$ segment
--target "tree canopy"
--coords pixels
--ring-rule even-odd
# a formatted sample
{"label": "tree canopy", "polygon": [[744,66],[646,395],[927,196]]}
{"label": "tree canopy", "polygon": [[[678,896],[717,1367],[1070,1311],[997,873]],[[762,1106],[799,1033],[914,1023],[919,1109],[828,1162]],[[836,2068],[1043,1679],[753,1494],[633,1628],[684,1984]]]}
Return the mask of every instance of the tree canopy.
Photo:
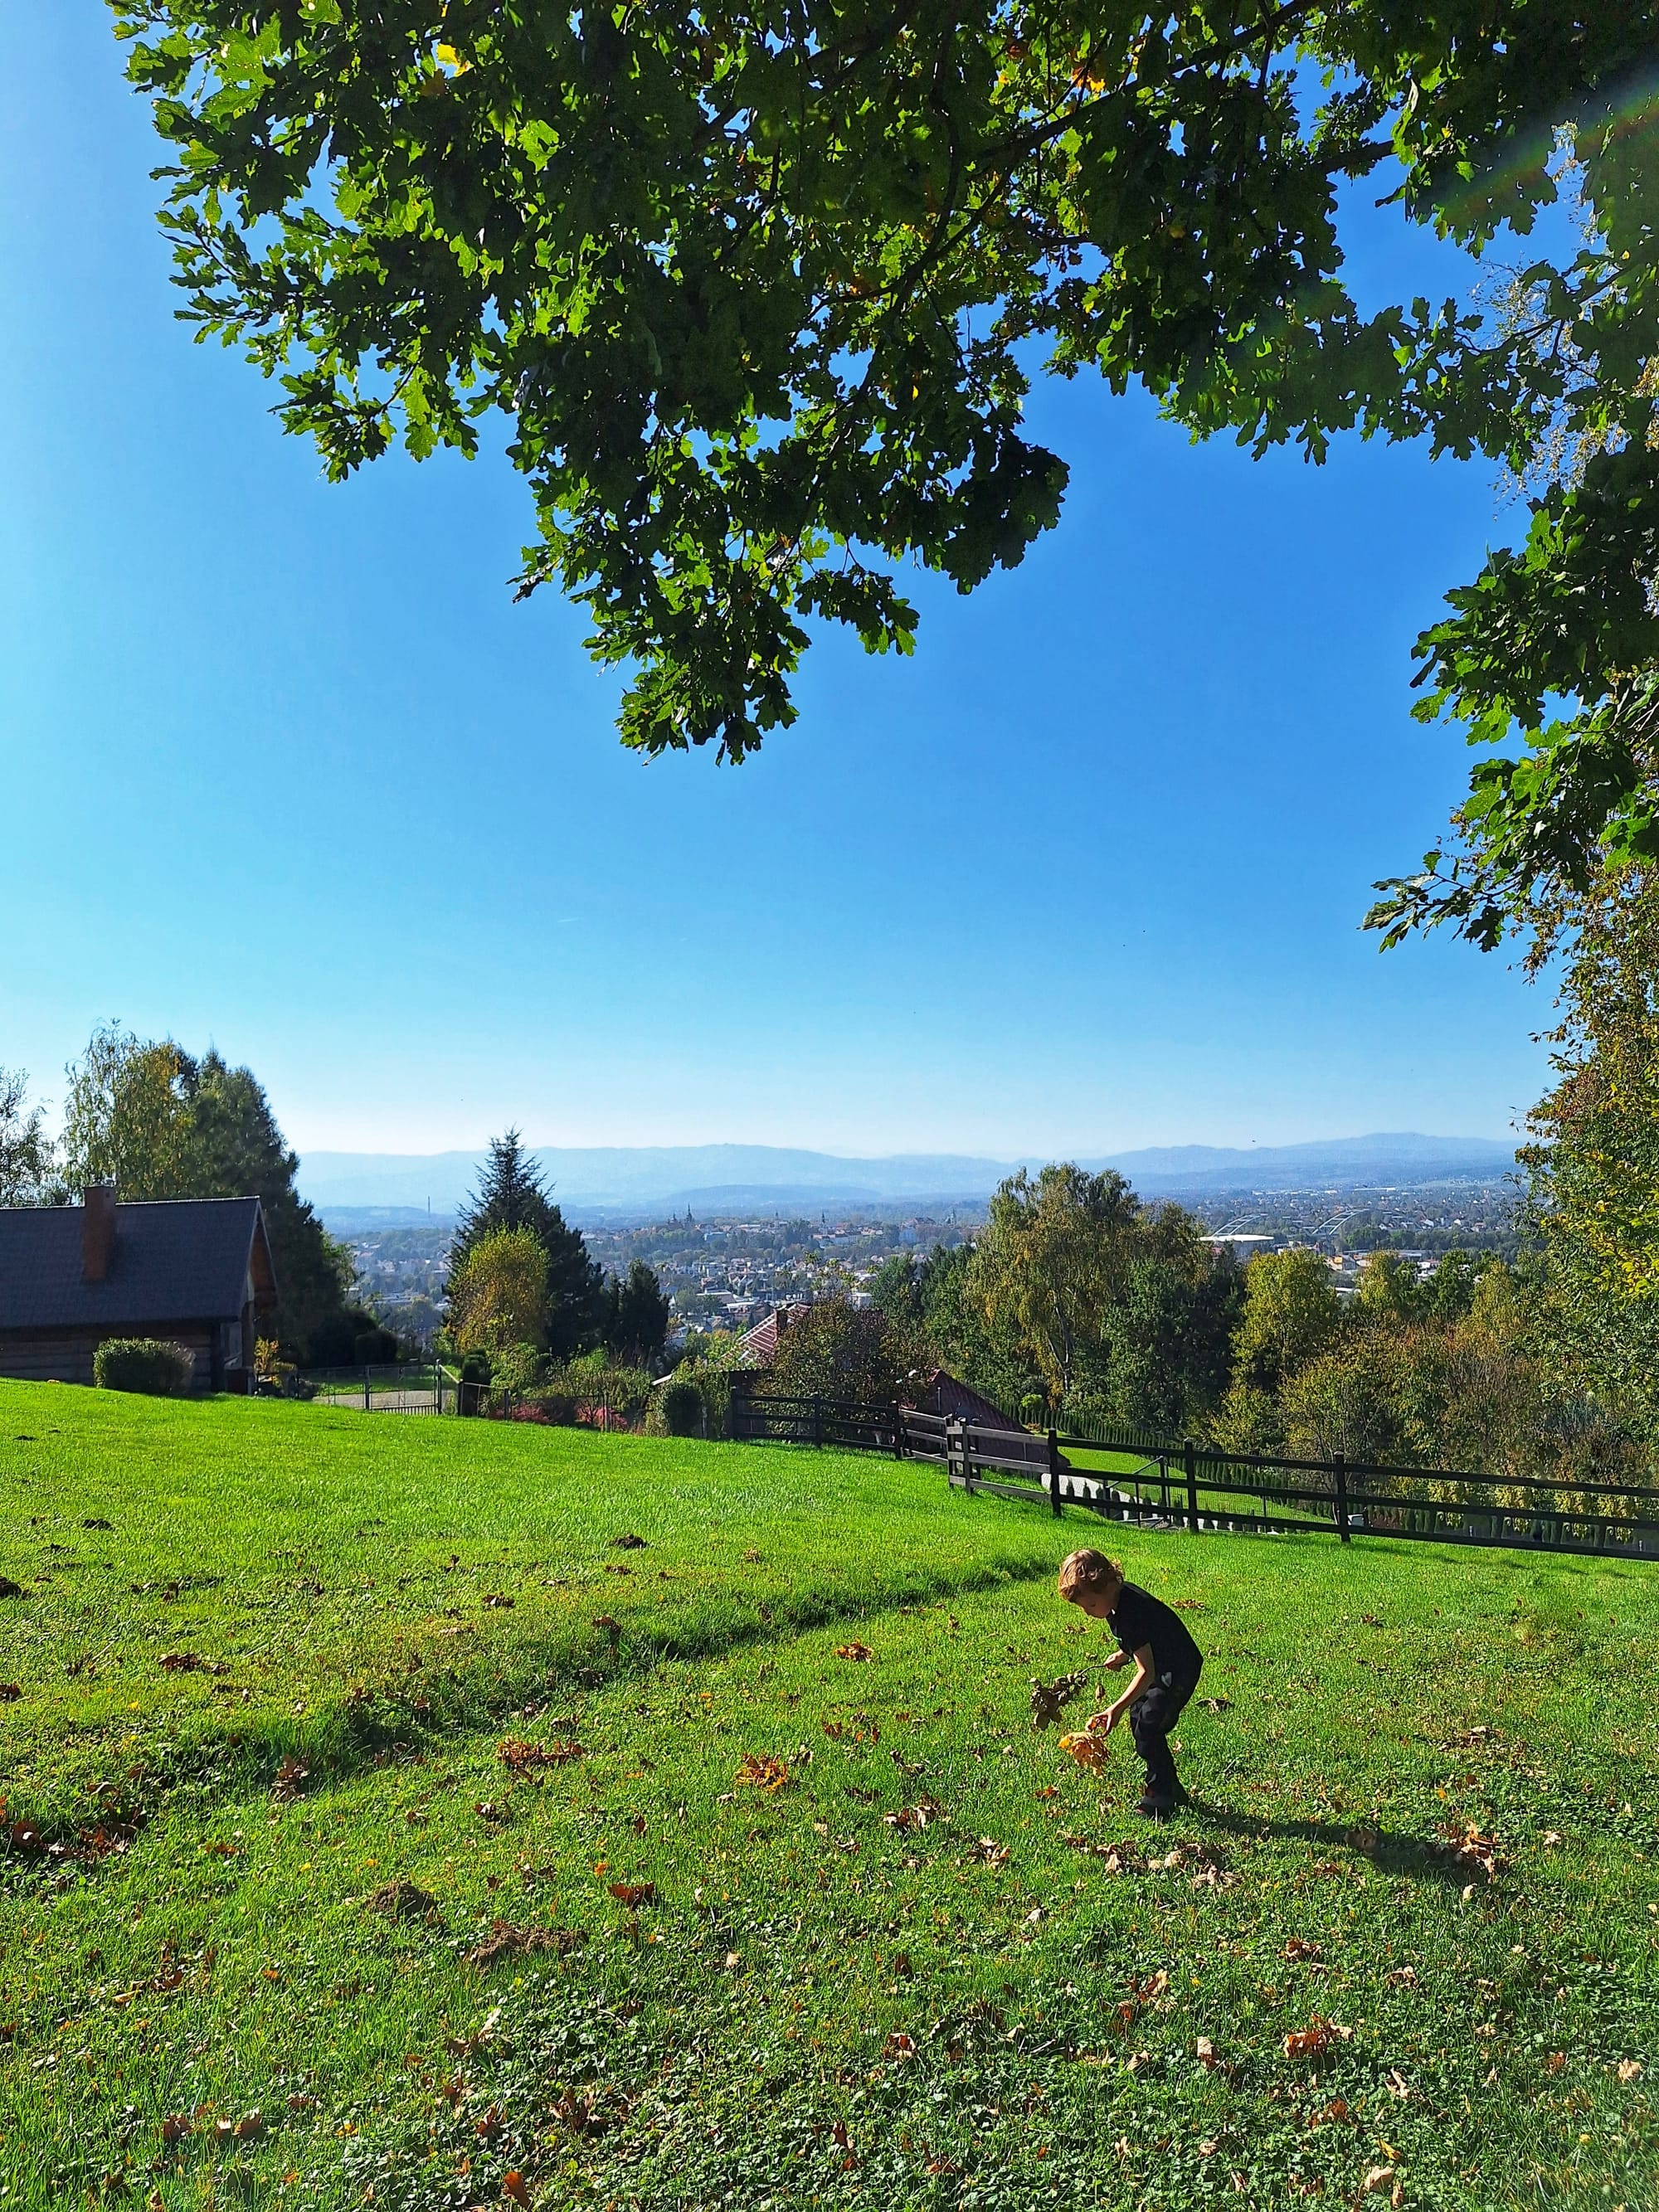
{"label": "tree canopy", "polygon": [[97,1182],[112,1182],[122,1201],[256,1195],[261,1200],[277,1279],[277,1333],[293,1356],[311,1357],[313,1339],[343,1316],[352,1276],[349,1255],[331,1239],[295,1186],[298,1157],[288,1147],[263,1087],[248,1067],[231,1067],[215,1048],[198,1060],[171,1039],[145,1041],[111,1022],[94,1030],[83,1056],[70,1067],[59,1165],[67,1195]]}
{"label": "tree canopy", "polygon": [[[813,618],[849,623],[872,650],[909,650],[916,620],[891,571],[915,560],[969,590],[1057,521],[1067,469],[1022,427],[1030,374],[1097,371],[1118,393],[1135,379],[1197,437],[1229,433],[1256,451],[1293,441],[1314,460],[1346,429],[1492,457],[1527,483],[1531,521],[1521,550],[1495,552],[1419,642],[1427,714],[1451,714],[1484,746],[1452,854],[1388,887],[1374,918],[1389,932],[1441,919],[1490,944],[1540,880],[1581,880],[1609,850],[1653,850],[1654,577],[1659,567],[1653,71],[1659,9],[1638,0],[1211,0],[1154,11],[1129,0],[994,0],[973,13],[933,0],[750,0],[714,10],[620,0],[111,0],[131,68],[177,159],[161,173],[187,316],[282,381],[279,415],[340,478],[392,445],[475,452],[484,417],[502,415],[537,508],[520,592],[556,578],[592,615],[593,652],[629,669],[622,735],[645,752],[712,743],[736,760],[793,714],[789,688]],[[1346,259],[1368,199],[1486,259],[1522,252],[1495,300],[1358,299]],[[1566,196],[1587,212],[1547,251],[1536,218]]]}
{"label": "tree canopy", "polygon": [[541,1247],[547,1261],[543,1318],[534,1340],[561,1358],[585,1350],[599,1340],[606,1312],[603,1271],[591,1258],[580,1231],[570,1225],[548,1194],[543,1178],[516,1129],[492,1139],[475,1195],[462,1209],[448,1259],[452,1289],[472,1249],[487,1236],[498,1231],[527,1231]]}

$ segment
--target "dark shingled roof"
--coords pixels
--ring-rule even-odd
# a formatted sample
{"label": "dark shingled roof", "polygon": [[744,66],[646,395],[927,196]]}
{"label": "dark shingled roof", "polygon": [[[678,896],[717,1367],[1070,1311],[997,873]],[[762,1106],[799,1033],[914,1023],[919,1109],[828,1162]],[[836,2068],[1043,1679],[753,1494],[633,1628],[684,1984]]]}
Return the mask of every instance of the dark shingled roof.
{"label": "dark shingled roof", "polygon": [[273,1284],[260,1201],[252,1197],[117,1204],[113,1246],[106,1278],[87,1283],[82,1275],[82,1209],[78,1206],[0,1208],[0,1331],[63,1328],[122,1330],[172,1322],[232,1321],[241,1314],[251,1265],[261,1290]]}

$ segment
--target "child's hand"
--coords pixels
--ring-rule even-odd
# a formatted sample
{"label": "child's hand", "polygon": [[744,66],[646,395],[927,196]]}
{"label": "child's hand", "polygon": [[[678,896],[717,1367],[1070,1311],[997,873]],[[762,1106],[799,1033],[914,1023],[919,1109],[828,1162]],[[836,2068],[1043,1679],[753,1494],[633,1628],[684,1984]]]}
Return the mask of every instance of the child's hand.
{"label": "child's hand", "polygon": [[1106,1735],[1110,1733],[1118,1717],[1118,1708],[1115,1705],[1091,1715],[1087,1724],[1089,1732],[1092,1734]]}

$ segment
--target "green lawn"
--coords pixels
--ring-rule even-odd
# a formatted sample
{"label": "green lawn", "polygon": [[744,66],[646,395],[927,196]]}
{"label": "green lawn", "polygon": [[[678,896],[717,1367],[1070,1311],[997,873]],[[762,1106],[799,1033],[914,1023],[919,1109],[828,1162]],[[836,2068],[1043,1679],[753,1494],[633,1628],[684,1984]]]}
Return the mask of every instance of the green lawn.
{"label": "green lawn", "polygon": [[270,1401],[161,1404],[89,1391],[0,1383],[0,1566],[25,1592],[0,1604],[7,1852],[0,1852],[0,2206],[1002,2206],[1577,2205],[1646,2212],[1659,2200],[1659,1896],[1655,1684],[1659,1576],[1638,1567],[1355,1541],[1109,1533],[1138,1579],[1186,1605],[1210,1665],[1180,1734],[1194,1813],[1158,1831],[1134,1822],[1129,1746],[1091,1778],[1027,1725],[1028,1684],[1105,1649],[1052,1595],[1056,1559],[1097,1523],[948,1491],[942,1475],[876,1458],[358,1413]]}

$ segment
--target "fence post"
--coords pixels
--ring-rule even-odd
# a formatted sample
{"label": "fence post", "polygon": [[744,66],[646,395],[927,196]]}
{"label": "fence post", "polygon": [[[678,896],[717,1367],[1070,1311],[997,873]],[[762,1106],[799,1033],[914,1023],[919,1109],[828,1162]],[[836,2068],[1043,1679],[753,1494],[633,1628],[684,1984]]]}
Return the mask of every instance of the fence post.
{"label": "fence post", "polygon": [[370,1410],[370,1370],[366,1364],[363,1372],[363,1401],[365,1412]]}
{"label": "fence post", "polygon": [[1333,1463],[1340,1538],[1344,1544],[1351,1542],[1346,1456],[1339,1451],[1334,1456]]}
{"label": "fence post", "polygon": [[816,1392],[812,1395],[812,1443],[815,1447],[821,1448],[823,1442],[822,1395]]}
{"label": "fence post", "polygon": [[896,1402],[892,1408],[893,1434],[893,1455],[896,1460],[902,1460],[904,1455],[903,1447],[904,1438],[902,1410]]}
{"label": "fence post", "polygon": [[435,1412],[441,1415],[443,1409],[443,1370],[441,1361],[434,1358],[434,1377]]}
{"label": "fence post", "polygon": [[1051,1426],[1047,1432],[1049,1499],[1054,1517],[1060,1517],[1062,1511],[1060,1484],[1060,1458],[1055,1430]]}
{"label": "fence post", "polygon": [[1188,1498],[1188,1521],[1189,1532],[1196,1534],[1199,1531],[1199,1517],[1194,1443],[1189,1437],[1183,1441],[1182,1450]]}

